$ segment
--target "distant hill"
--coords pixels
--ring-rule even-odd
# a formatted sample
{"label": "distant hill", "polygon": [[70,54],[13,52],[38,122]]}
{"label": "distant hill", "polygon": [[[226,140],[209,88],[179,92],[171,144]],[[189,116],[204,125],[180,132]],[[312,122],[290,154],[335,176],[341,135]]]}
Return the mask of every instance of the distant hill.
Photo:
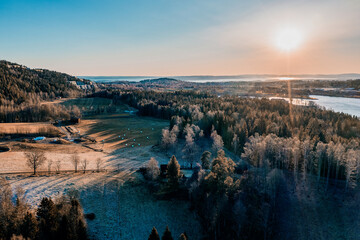
{"label": "distant hill", "polygon": [[145,84],[149,83],[152,84],[171,85],[173,85],[171,84],[182,82],[182,81],[176,79],[170,78],[158,78],[156,79],[152,79],[144,80],[140,81],[140,83]]}
{"label": "distant hill", "polygon": [[2,60],[0,63],[0,103],[2,104],[5,100],[12,101],[16,104],[20,104],[27,101],[31,101],[31,99],[39,99],[43,100],[56,97],[70,97],[79,95],[81,91],[74,83],[87,82],[87,81],[66,74],[44,69],[31,69],[25,66]]}

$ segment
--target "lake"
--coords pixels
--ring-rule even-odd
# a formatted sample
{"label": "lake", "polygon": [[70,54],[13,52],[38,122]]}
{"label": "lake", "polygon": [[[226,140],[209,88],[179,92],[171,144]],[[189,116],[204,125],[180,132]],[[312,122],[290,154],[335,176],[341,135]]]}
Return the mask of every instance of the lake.
{"label": "lake", "polygon": [[[359,117],[360,117],[360,99],[358,98],[335,97],[326,96],[318,95],[310,95],[311,98],[314,98],[314,100],[305,99],[293,98],[292,101],[293,104],[296,105],[308,106],[310,102],[314,103],[322,107],[324,107],[328,110],[332,110],[336,112],[341,112]],[[289,103],[289,98],[277,97],[269,97],[269,99],[281,99],[285,100]]]}
{"label": "lake", "polygon": [[315,103],[330,110],[334,110],[336,112],[341,112],[353,115],[360,117],[360,99],[358,98],[351,98],[337,97],[333,97],[317,95],[310,95],[310,97],[318,99],[313,101]]}
{"label": "lake", "polygon": [[[286,78],[273,75],[236,75],[232,76],[177,76],[173,78],[185,81],[194,82],[225,82],[248,81],[258,81],[281,80],[324,80],[343,80],[356,77],[351,75],[318,75],[298,76],[290,78]],[[360,117],[360,99],[354,98],[334,97],[315,95],[309,96],[318,100],[298,99],[293,99],[293,104],[298,105],[308,105],[310,101],[311,101],[327,109],[332,110],[336,112],[341,112],[353,115]],[[80,76],[79,77],[91,80],[97,82],[108,82],[125,81],[138,82],[142,80],[149,79],[154,79],[159,77],[149,76]],[[288,101],[288,99],[282,98]]]}

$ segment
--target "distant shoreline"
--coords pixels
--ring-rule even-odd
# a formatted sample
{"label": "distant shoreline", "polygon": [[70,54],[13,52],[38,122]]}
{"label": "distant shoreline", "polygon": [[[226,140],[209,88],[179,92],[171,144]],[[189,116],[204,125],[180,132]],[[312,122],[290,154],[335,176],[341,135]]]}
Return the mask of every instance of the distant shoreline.
{"label": "distant shoreline", "polygon": [[[282,75],[235,75],[213,76],[168,76],[166,77],[189,82],[199,83],[214,82],[238,82],[261,81],[285,81],[290,80],[294,81],[299,80],[307,80],[311,81],[318,80],[326,80],[330,81],[332,80],[337,81],[335,80],[343,81],[347,80],[360,79],[360,74],[337,74],[335,75],[290,75],[289,77]],[[143,80],[148,80],[152,79],[163,78],[163,76],[77,76],[77,77],[90,80],[101,83],[123,81],[135,82],[139,82]]]}

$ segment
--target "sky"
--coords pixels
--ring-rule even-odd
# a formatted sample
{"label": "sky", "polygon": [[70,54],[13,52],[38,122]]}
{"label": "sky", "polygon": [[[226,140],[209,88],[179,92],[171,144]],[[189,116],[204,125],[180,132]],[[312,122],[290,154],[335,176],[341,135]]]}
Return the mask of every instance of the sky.
{"label": "sky", "polygon": [[[209,75],[266,74],[323,74],[360,73],[360,0],[195,0],[12,0],[0,0],[0,59],[18,63],[33,68],[44,68],[63,72],[77,76],[164,76]],[[284,50],[289,42],[297,45],[290,50]]]}

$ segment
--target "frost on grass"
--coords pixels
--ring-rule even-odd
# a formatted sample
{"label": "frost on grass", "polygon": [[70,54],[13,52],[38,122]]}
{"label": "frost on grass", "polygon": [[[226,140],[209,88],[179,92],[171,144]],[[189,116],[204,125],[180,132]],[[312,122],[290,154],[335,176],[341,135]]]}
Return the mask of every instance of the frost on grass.
{"label": "frost on grass", "polygon": [[164,201],[155,199],[143,185],[129,182],[123,184],[117,180],[113,180],[95,188],[89,189],[82,197],[84,206],[87,210],[95,213],[97,217],[94,221],[88,223],[89,225],[90,234],[95,236],[99,239],[146,239],[154,225],[161,233],[168,225],[174,236],[178,237],[184,230],[188,235],[190,239],[200,239],[200,231],[201,227],[196,219],[195,213],[190,211],[188,202],[178,201]]}

